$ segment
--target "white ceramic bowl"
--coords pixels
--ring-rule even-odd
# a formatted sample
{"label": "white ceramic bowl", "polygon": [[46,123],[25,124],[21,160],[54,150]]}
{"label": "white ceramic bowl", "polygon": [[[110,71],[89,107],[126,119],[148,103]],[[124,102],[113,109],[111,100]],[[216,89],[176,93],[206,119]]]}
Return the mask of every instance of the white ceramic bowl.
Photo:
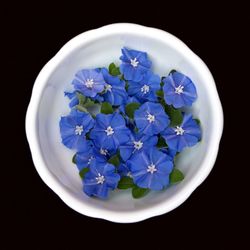
{"label": "white ceramic bowl", "polygon": [[[202,60],[197,56],[181,41],[167,32],[138,25],[137,24],[113,24],[83,33],[69,41],[43,68],[36,79],[26,117],[26,132],[35,166],[39,174],[45,183],[69,206],[80,213],[88,216],[105,219],[110,221],[126,223],[139,221],[171,211],[185,201],[190,195],[204,180],[211,170],[215,162],[223,127],[223,112],[212,75]],[[109,200],[105,201],[87,197],[82,190],[82,183],[79,177],[77,169],[71,162],[73,152],[62,145],[60,137],[58,123],[61,116],[69,113],[68,101],[64,96],[63,92],[71,87],[71,82],[76,72],[83,68],[94,68],[100,66],[106,66],[111,62],[119,63],[119,57],[123,46],[147,52],[153,63],[153,70],[160,75],[167,75],[171,69],[176,69],[189,76],[196,84],[198,95],[198,99],[190,110],[201,120],[203,136],[201,142],[194,147],[184,151],[176,164],[185,174],[185,178],[182,182],[163,191],[150,194],[144,198],[137,200],[133,199],[129,190],[113,192]]]}

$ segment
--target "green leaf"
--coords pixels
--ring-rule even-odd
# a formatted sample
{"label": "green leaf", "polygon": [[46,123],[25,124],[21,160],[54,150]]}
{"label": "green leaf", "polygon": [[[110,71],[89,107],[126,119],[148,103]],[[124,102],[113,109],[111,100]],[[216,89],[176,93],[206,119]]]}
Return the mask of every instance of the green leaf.
{"label": "green leaf", "polygon": [[76,154],[74,154],[72,158],[72,163],[76,164]]}
{"label": "green leaf", "polygon": [[121,74],[119,68],[120,67],[118,67],[113,63],[112,62],[109,66],[109,73],[113,76],[117,76]]}
{"label": "green leaf", "polygon": [[157,92],[156,90],[156,95],[161,98],[165,97],[164,96],[164,94],[163,90],[158,90]]}
{"label": "green leaf", "polygon": [[167,148],[168,146],[166,143],[165,139],[164,138],[160,136],[158,139],[157,145],[155,145],[159,148]]}
{"label": "green leaf", "polygon": [[120,71],[119,67],[117,67],[111,71],[111,75],[113,76],[117,76],[121,74]]}
{"label": "green leaf", "polygon": [[130,103],[126,105],[125,110],[125,111],[129,118],[133,119],[134,118],[134,114],[135,110],[137,110],[140,106],[140,104],[139,103],[133,102],[134,103]]}
{"label": "green leaf", "polygon": [[108,163],[112,164],[117,167],[120,165],[120,161],[119,154],[117,154],[113,156],[108,160]]}
{"label": "green leaf", "polygon": [[77,97],[79,101],[79,105],[82,106],[83,106],[86,100],[86,97],[80,93],[78,92],[76,92]]}
{"label": "green leaf", "polygon": [[134,186],[133,179],[127,176],[123,176],[120,180],[117,187],[119,188],[117,189],[125,189],[132,188]]}
{"label": "green leaf", "polygon": [[80,105],[78,105],[77,104],[76,109],[82,112],[84,112],[88,113],[88,110],[84,107]]}
{"label": "green leaf", "polygon": [[89,98],[88,97],[83,105],[86,109],[87,108],[94,106],[92,105],[95,105],[95,102],[93,101]]}
{"label": "green leaf", "polygon": [[87,132],[89,133],[85,133],[87,134],[85,135],[87,140],[90,140],[90,132]]}
{"label": "green leaf", "polygon": [[115,67],[116,69],[116,65],[113,63],[112,62],[109,66],[109,74]]}
{"label": "green leaf", "polygon": [[194,119],[199,126],[201,122],[200,121],[197,117],[196,119]]}
{"label": "green leaf", "polygon": [[78,92],[76,94],[79,102],[78,106],[80,106],[86,108],[93,106],[95,104],[94,101],[93,101],[89,98],[86,97],[82,94]]}
{"label": "green leaf", "polygon": [[139,132],[139,129],[136,127],[134,127],[134,132],[137,133]]}
{"label": "green leaf", "polygon": [[184,174],[178,169],[174,168],[170,175],[170,184],[174,184],[179,182],[183,180],[184,178]]}
{"label": "green leaf", "polygon": [[174,73],[177,72],[175,69],[172,69],[169,73],[169,75]]}
{"label": "green leaf", "polygon": [[110,103],[106,102],[103,102],[101,106],[101,113],[106,114],[112,114],[113,113],[113,109]]}
{"label": "green leaf", "polygon": [[145,196],[149,193],[150,189],[146,188],[141,188],[137,186],[134,186],[132,189],[132,194],[133,198],[137,199],[140,198],[144,197]]}
{"label": "green leaf", "polygon": [[83,168],[79,173],[80,176],[83,180],[85,175],[89,170],[89,168]]}
{"label": "green leaf", "polygon": [[128,91],[129,85],[126,81],[125,86],[125,90]]}
{"label": "green leaf", "polygon": [[183,117],[180,109],[176,109],[172,106],[166,104],[164,105],[166,113],[168,114],[171,122],[170,121],[170,126],[174,127],[180,125],[182,123],[183,119]]}

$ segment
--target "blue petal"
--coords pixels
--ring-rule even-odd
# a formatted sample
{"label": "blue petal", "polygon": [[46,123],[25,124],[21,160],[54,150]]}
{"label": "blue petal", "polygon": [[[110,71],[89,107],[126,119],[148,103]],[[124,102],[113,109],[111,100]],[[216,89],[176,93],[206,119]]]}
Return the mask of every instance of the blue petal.
{"label": "blue petal", "polygon": [[124,127],[125,125],[125,121],[124,119],[120,114],[114,113],[112,117],[111,116],[110,124],[111,124],[113,128],[117,128]]}
{"label": "blue petal", "polygon": [[104,184],[90,185],[85,183],[83,189],[86,194],[90,196],[95,196],[102,199],[106,199],[108,196],[108,192],[109,190],[106,184]]}
{"label": "blue petal", "polygon": [[179,72],[175,71],[177,72],[175,72],[171,74],[176,87],[178,87],[180,85],[184,86],[185,84],[186,86],[187,80],[189,83],[189,78],[183,74]]}
{"label": "blue petal", "polygon": [[64,93],[65,97],[66,95],[70,100],[76,96],[76,92],[75,91],[73,92],[69,92],[65,91]]}
{"label": "blue petal", "polygon": [[166,156],[165,161],[160,160],[162,161],[160,163],[156,163],[157,165],[157,173],[164,175],[168,175],[172,172],[173,168],[173,162],[167,159],[169,158],[167,157]]}
{"label": "blue petal", "polygon": [[134,147],[132,146],[121,146],[119,147],[120,153],[120,155],[123,160],[126,161],[129,159],[132,154],[134,150]]}
{"label": "blue petal", "polygon": [[113,190],[113,189],[117,188],[118,183],[120,179],[120,175],[116,173],[113,172],[111,173],[107,176],[106,175],[106,180],[107,186]]}

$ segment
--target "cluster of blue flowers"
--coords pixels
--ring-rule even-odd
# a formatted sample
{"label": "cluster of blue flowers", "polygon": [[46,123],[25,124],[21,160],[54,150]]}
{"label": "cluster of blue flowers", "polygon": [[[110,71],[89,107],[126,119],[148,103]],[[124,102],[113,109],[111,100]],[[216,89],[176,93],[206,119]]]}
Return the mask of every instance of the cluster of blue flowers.
{"label": "cluster of blue flowers", "polygon": [[[183,108],[190,106],[198,98],[195,86],[191,79],[179,72],[172,70],[167,77],[161,78],[150,70],[152,64],[145,52],[122,48],[121,64],[118,68],[113,62],[108,68],[84,69],[77,72],[72,83],[74,88],[73,92],[64,94],[71,100],[69,104],[71,111],[69,115],[61,117],[60,128],[62,143],[68,148],[76,151],[73,160],[78,169],[83,181],[83,190],[87,195],[102,198],[107,198],[110,190],[132,188],[132,193],[135,198],[143,197],[150,190],[162,190],[170,185],[183,179],[183,174],[174,165],[174,157],[185,148],[195,145],[201,138],[201,132],[198,119],[193,119],[192,114],[183,113]],[[94,110],[99,107],[100,111],[95,114]]]}

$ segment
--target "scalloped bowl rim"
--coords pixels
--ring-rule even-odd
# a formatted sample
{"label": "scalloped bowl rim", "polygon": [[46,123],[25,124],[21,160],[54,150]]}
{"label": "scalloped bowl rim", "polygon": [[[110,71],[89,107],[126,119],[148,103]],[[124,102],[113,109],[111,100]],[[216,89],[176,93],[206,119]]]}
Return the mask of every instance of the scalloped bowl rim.
{"label": "scalloped bowl rim", "polygon": [[[100,218],[115,222],[126,223],[141,221],[148,218],[166,213],[172,210],[184,202],[197,187],[203,182],[210,172],[215,162],[218,153],[219,145],[223,129],[223,113],[222,108],[214,80],[209,70],[203,61],[180,40],[168,32],[157,29],[129,23],[118,23],[104,26],[100,28],[88,31],[78,35],[65,44],[59,51],[43,68],[40,72],[35,81],[30,102],[27,110],[26,119],[26,134],[30,147],[33,161],[36,169],[43,181],[71,208],[80,213],[91,217]],[[152,209],[149,208],[138,211],[115,211],[110,211],[90,206],[86,203],[82,202],[71,194],[53,175],[48,168],[43,158],[37,133],[37,113],[42,93],[48,79],[51,74],[60,62],[79,46],[94,40],[99,39],[109,34],[119,34],[121,31],[136,34],[151,36],[164,42],[164,40],[171,44],[175,49],[187,54],[191,62],[206,76],[207,80],[211,82],[210,92],[210,96],[213,100],[214,105],[213,110],[213,119],[216,119],[216,125],[213,129],[212,136],[212,146],[209,153],[204,157],[207,158],[203,161],[202,169],[197,176],[190,181],[185,188],[165,202],[158,204]]]}

